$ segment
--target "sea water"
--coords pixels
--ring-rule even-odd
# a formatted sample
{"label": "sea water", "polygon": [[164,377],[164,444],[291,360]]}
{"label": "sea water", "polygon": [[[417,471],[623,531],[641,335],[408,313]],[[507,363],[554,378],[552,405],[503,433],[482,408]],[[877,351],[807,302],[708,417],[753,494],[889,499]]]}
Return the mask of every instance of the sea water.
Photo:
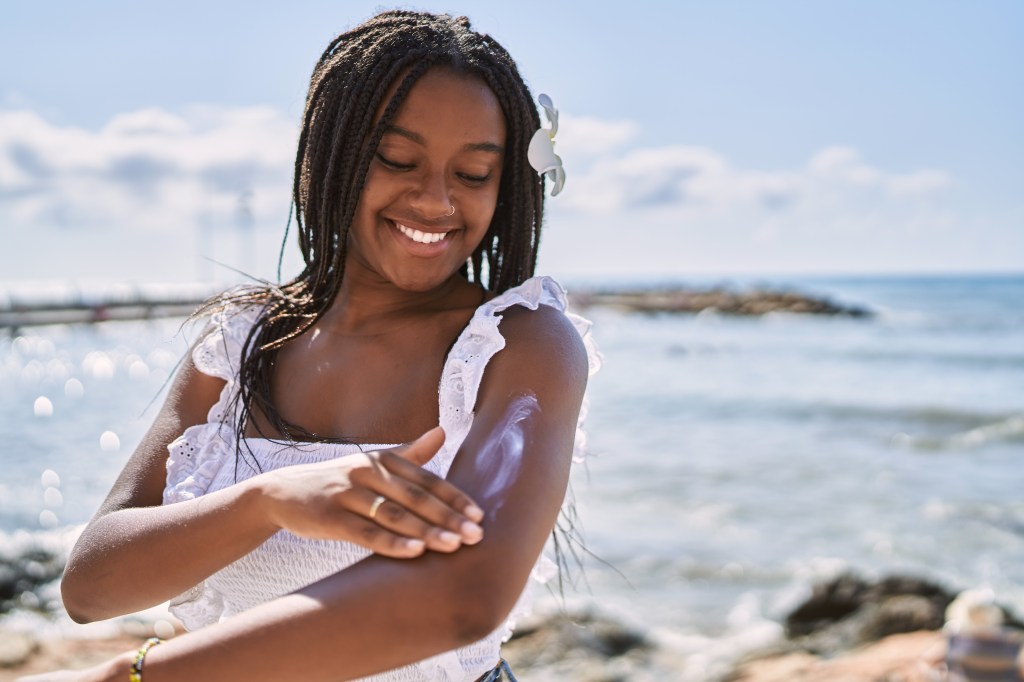
{"label": "sea water", "polygon": [[[589,386],[588,459],[574,471],[572,484],[588,550],[593,553],[564,599],[572,606],[585,604],[645,628],[682,654],[715,659],[781,636],[779,622],[816,581],[849,569],[870,577],[900,572],[933,579],[954,590],[987,584],[1006,605],[1024,611],[1024,276],[770,280],[875,311],[869,319],[772,314],[752,319],[717,315],[638,315],[599,309],[586,310],[606,362]],[[31,545],[66,546],[94,511],[159,409],[163,387],[189,342],[176,320],[27,329],[16,337],[0,336],[0,553],[11,557]]]}

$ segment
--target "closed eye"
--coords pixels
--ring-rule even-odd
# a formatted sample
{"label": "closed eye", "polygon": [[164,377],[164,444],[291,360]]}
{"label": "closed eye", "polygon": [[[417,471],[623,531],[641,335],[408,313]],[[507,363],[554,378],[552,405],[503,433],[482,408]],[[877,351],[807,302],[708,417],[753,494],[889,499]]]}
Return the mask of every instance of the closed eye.
{"label": "closed eye", "polygon": [[397,171],[405,171],[412,170],[415,166],[412,164],[404,164],[393,161],[385,157],[378,152],[376,155],[378,161],[387,168]]}
{"label": "closed eye", "polygon": [[463,174],[459,174],[459,177],[465,181],[471,184],[483,184],[489,180],[492,175],[489,173],[485,175],[481,176],[467,174]]}

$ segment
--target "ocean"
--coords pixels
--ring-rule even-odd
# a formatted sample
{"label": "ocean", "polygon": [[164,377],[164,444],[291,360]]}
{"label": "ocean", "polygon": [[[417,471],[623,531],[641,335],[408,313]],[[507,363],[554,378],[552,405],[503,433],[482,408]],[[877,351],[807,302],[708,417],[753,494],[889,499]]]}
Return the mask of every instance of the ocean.
{"label": "ocean", "polygon": [[[692,670],[712,671],[726,659],[781,636],[780,621],[818,581],[850,570],[869,578],[899,573],[930,578],[954,590],[990,586],[1000,602],[1024,613],[1024,275],[833,278],[767,278],[764,282],[867,307],[876,313],[867,319],[770,314],[756,319],[717,315],[631,314],[596,308],[588,310],[605,364],[589,385],[588,458],[574,470],[572,484],[587,550],[583,571],[575,570],[563,601],[571,608],[589,608],[643,629],[684,656],[707,659]],[[65,548],[99,504],[159,407],[161,390],[188,343],[178,320],[32,328],[0,339],[0,556],[15,557],[33,546]],[[55,587],[0,619],[24,627],[56,627],[66,615],[27,615],[58,596]],[[540,595],[538,608],[554,608],[562,598]]]}

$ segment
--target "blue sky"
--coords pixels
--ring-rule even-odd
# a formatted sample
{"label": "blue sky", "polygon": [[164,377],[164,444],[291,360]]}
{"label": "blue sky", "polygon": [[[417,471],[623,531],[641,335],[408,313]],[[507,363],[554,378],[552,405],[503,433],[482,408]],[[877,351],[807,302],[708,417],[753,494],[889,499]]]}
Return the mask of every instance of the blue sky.
{"label": "blue sky", "polygon": [[[545,3],[466,1],[415,7],[469,15],[477,29],[494,34],[512,53],[534,91],[550,93],[563,115],[556,147],[567,167],[566,192],[549,202],[541,269],[567,277],[676,277],[737,273],[844,273],[1024,270],[1024,4],[1014,1],[837,1],[715,2]],[[379,5],[365,2],[134,2],[48,3],[8,0],[0,24],[0,225],[6,246],[0,252],[0,279],[178,280],[226,276],[208,258],[269,277],[285,220],[294,142],[309,72],[328,39],[372,14]]]}

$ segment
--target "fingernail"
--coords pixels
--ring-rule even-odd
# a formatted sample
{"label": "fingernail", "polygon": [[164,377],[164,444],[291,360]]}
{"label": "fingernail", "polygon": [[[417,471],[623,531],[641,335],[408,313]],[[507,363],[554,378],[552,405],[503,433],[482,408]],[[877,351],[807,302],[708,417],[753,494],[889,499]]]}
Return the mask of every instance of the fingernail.
{"label": "fingernail", "polygon": [[482,536],[483,530],[480,526],[473,522],[466,521],[460,526],[460,530],[463,536],[473,538],[478,538]]}
{"label": "fingernail", "polygon": [[472,520],[477,522],[483,519],[484,515],[484,511],[475,505],[471,505],[466,508],[464,513]]}
{"label": "fingernail", "polygon": [[422,540],[416,539],[406,539],[405,544],[406,548],[411,551],[419,551],[424,550],[425,544]]}
{"label": "fingernail", "polygon": [[439,540],[444,544],[448,545],[459,544],[461,543],[461,537],[453,532],[447,531],[441,531],[438,535]]}

